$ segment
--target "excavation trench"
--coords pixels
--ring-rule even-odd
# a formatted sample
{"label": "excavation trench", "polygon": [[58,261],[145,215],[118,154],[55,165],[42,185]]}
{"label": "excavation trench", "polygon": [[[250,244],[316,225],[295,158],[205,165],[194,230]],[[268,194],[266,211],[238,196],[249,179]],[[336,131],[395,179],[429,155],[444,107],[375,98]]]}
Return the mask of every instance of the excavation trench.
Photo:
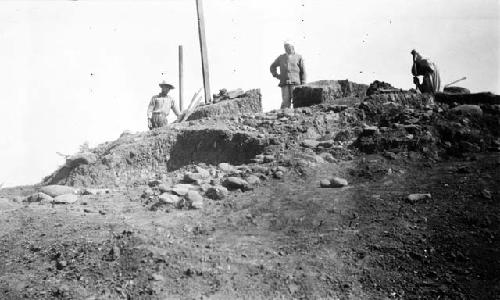
{"label": "excavation trench", "polygon": [[74,161],[69,161],[55,172],[43,180],[42,184],[61,184],[77,186],[128,186],[143,183],[150,179],[179,169],[190,164],[204,163],[210,165],[216,165],[222,162],[226,162],[236,165],[247,163],[258,154],[263,152],[269,143],[267,138],[259,138],[255,133],[204,127],[206,128],[186,128],[174,130],[161,130],[120,137],[118,140],[98,146],[90,153],[96,158],[91,161],[79,158],[77,165]]}

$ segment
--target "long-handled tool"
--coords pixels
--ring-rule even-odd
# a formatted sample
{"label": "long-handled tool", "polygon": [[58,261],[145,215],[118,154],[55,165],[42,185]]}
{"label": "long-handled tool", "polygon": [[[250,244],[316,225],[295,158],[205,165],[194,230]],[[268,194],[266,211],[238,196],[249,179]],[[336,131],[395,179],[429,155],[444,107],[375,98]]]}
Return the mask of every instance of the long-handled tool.
{"label": "long-handled tool", "polygon": [[468,78],[464,77],[462,78],[461,78],[450,83],[445,85],[444,88],[445,88],[459,82],[467,79]]}
{"label": "long-handled tool", "polygon": [[194,105],[199,103],[199,99],[201,98],[200,94],[202,90],[202,88],[200,88],[193,96],[188,107],[184,110],[183,110],[178,118],[175,122],[176,123],[184,121],[188,116],[195,106]]}

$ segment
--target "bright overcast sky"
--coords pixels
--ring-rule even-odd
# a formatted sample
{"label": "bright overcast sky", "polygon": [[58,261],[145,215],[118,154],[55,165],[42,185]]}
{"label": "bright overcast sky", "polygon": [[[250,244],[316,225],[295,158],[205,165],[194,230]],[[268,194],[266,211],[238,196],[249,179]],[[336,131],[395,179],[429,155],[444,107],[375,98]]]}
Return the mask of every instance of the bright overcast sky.
{"label": "bright overcast sky", "polygon": [[[167,80],[178,86],[177,45],[184,45],[185,99],[202,86],[195,0],[172,1],[0,1],[0,182],[7,186],[36,183],[65,161],[55,153],[73,154],[87,140],[91,146],[117,138],[125,129],[133,132],[146,130],[146,109],[151,96],[159,92],[157,82]],[[400,88],[412,88],[410,50],[415,48],[438,64],[444,84],[467,75],[467,80],[459,84],[475,92],[484,91],[500,92],[499,67],[499,0],[404,1],[396,0],[335,1],[331,0],[204,0],[212,94],[223,88],[261,88],[265,111],[278,108],[281,100],[277,82],[269,73],[269,64],[283,51],[282,42],[286,39],[295,40],[297,52],[304,56],[309,81],[324,79],[347,79],[361,83],[369,83],[376,79],[386,81]],[[178,99],[177,90],[172,94]]]}

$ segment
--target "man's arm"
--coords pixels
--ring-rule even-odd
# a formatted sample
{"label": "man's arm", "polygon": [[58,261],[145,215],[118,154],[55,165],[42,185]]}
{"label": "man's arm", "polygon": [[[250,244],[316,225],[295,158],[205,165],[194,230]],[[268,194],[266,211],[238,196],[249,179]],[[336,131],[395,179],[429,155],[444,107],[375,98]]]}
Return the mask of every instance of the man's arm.
{"label": "man's arm", "polygon": [[304,60],[301,56],[300,62],[299,60],[300,77],[301,85],[306,84],[306,72]]}
{"label": "man's arm", "polygon": [[177,106],[175,101],[172,97],[171,99],[171,109],[175,114],[178,118],[180,114],[178,107],[177,109]]}
{"label": "man's arm", "polygon": [[273,76],[273,77],[278,78],[279,78],[279,74],[277,72],[277,68],[279,65],[279,59],[281,57],[277,57],[273,63],[272,63],[270,67],[270,71]]}
{"label": "man's arm", "polygon": [[155,100],[156,96],[153,96],[148,106],[147,113],[147,117],[149,120],[152,116],[152,113],[154,109],[155,104]]}

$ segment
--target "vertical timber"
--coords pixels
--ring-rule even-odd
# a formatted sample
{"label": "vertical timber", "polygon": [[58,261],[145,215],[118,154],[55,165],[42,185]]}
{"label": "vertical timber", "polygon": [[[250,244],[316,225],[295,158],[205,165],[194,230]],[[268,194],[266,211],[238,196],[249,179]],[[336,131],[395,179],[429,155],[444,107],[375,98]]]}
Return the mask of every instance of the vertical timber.
{"label": "vertical timber", "polygon": [[205,23],[203,9],[203,4],[202,0],[196,0],[196,4],[198,16],[198,20],[199,38],[201,51],[202,65],[202,71],[204,87],[205,103],[211,103],[211,96],[209,78],[209,69],[207,49],[205,33]]}
{"label": "vertical timber", "polygon": [[183,110],[184,101],[183,98],[183,64],[183,46],[181,45],[180,44],[178,48],[179,60],[179,109],[181,113]]}

